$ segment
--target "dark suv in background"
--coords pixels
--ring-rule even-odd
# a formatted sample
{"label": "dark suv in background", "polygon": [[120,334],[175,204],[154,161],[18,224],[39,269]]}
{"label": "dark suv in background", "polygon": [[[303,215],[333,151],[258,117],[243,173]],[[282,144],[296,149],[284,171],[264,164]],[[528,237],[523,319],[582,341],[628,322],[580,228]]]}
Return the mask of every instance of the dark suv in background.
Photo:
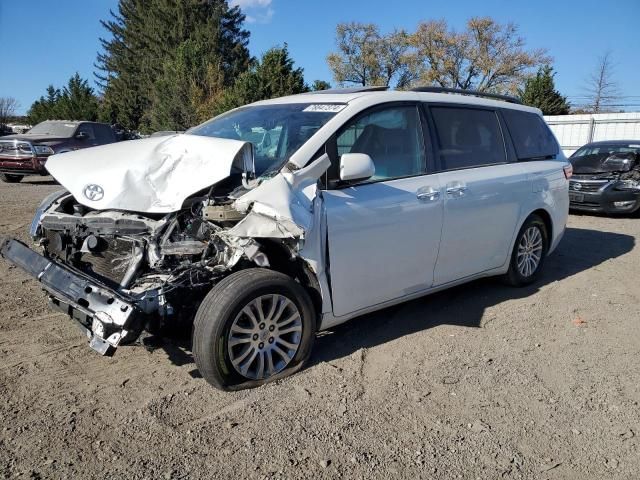
{"label": "dark suv in background", "polygon": [[96,122],[55,120],[41,122],[26,133],[0,137],[0,180],[11,183],[19,182],[24,176],[36,174],[47,175],[44,165],[48,157],[53,154],[57,154],[89,147],[113,143],[118,140],[114,131],[110,125]]}

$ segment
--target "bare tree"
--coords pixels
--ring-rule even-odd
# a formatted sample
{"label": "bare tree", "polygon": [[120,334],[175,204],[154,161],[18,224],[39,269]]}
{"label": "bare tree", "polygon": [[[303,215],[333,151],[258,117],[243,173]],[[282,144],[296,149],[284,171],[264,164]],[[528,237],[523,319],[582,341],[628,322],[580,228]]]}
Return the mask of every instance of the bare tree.
{"label": "bare tree", "polygon": [[19,105],[18,101],[12,97],[0,97],[0,126],[6,125],[11,117],[15,115],[17,108],[18,110]]}
{"label": "bare tree", "polygon": [[387,35],[382,35],[377,25],[353,22],[339,24],[336,28],[336,40],[338,51],[330,54],[326,59],[337,83],[342,85],[346,84],[390,86],[394,81],[396,87],[403,88],[416,78],[415,71],[411,69],[412,63],[412,58],[409,52],[411,48],[409,41],[409,36],[404,30],[397,30]]}
{"label": "bare tree", "polygon": [[444,87],[497,92],[516,93],[519,87],[541,66],[552,62],[545,49],[526,50],[524,39],[518,35],[517,26],[511,23],[501,24],[488,17],[476,17],[469,20],[465,30],[460,32],[450,29],[445,20],[422,22],[411,39],[418,62],[421,66],[420,80],[426,84],[433,84]]}
{"label": "bare tree", "polygon": [[603,55],[599,57],[596,67],[587,80],[585,91],[588,99],[587,104],[592,113],[598,113],[608,110],[610,106],[620,99],[620,92],[618,83],[614,79],[614,67],[611,51],[606,51]]}

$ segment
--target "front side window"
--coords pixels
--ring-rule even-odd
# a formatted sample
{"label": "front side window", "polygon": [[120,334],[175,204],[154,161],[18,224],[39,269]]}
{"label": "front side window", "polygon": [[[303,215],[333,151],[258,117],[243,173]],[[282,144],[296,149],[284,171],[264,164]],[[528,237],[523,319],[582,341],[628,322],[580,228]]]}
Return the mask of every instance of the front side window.
{"label": "front side window", "polygon": [[504,142],[496,112],[489,110],[455,107],[430,107],[435,126],[441,170],[452,170],[504,163],[507,161]]}
{"label": "front side window", "polygon": [[90,124],[82,123],[78,128],[76,135],[80,133],[84,133],[86,134],[88,139],[91,140],[95,140],[95,135],[93,126]]}
{"label": "front side window", "polygon": [[519,160],[528,160],[553,157],[558,154],[558,145],[552,133],[540,116],[534,113],[510,109],[504,109],[503,114],[505,119],[510,133],[512,137],[517,156]]}
{"label": "front side window", "polygon": [[375,174],[370,180],[382,180],[417,175],[425,173],[425,151],[419,113],[415,105],[384,108],[368,113],[345,125],[337,137],[337,152],[339,156],[346,153],[364,153],[370,156],[375,166]]}
{"label": "front side window", "polygon": [[189,130],[187,134],[215,137],[245,141],[253,144],[256,174],[259,176],[268,171],[274,171],[286,163],[292,155],[344,106],[343,105],[329,104],[288,104],[249,106],[224,114]]}

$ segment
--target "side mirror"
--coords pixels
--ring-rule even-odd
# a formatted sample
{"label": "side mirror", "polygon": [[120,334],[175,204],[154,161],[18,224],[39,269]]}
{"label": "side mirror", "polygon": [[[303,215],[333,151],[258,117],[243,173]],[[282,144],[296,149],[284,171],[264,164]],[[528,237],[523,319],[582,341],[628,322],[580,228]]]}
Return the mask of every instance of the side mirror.
{"label": "side mirror", "polygon": [[341,156],[339,170],[341,180],[347,181],[367,180],[375,174],[375,166],[370,156],[362,153],[346,153]]}
{"label": "side mirror", "polygon": [[75,137],[76,139],[81,140],[85,140],[88,138],[88,134],[85,132],[81,132],[83,131],[79,132],[75,135]]}

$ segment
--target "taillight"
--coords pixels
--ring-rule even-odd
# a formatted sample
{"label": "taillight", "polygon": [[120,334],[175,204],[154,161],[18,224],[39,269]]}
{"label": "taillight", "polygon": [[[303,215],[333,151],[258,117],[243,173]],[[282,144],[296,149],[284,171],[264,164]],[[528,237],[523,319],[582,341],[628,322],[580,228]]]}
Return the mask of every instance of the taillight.
{"label": "taillight", "polygon": [[564,174],[566,179],[570,179],[572,177],[573,173],[573,168],[571,164],[568,164],[563,167]]}

